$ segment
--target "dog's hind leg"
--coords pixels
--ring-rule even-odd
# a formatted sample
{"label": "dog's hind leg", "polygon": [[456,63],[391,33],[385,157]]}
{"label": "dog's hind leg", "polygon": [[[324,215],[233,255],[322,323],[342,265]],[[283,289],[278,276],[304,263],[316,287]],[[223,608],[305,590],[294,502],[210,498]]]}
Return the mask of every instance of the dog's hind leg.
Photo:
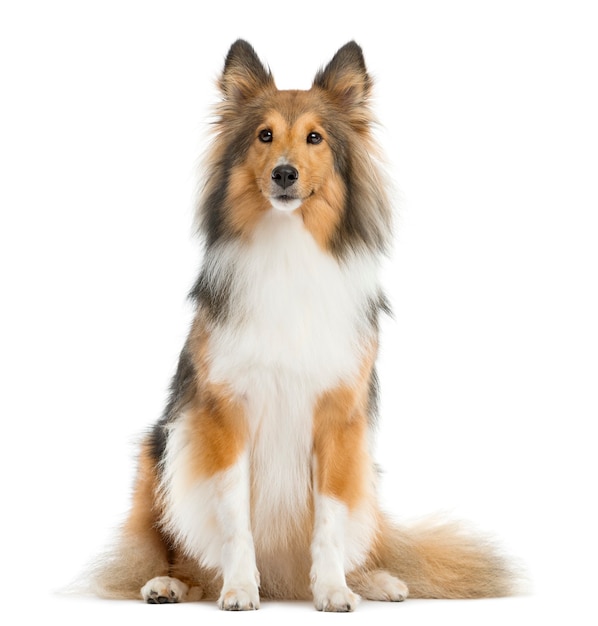
{"label": "dog's hind leg", "polygon": [[187,556],[194,559],[200,568],[211,568],[222,580],[218,604],[224,610],[253,610],[259,607],[259,582],[250,519],[250,486],[249,453],[247,449],[248,430],[244,406],[222,386],[206,386],[202,392],[181,414],[170,428],[163,469],[164,515],[166,526]]}
{"label": "dog's hind leg", "polygon": [[408,587],[403,581],[384,570],[367,570],[361,569],[351,573],[347,578],[348,582],[352,589],[362,597],[371,600],[398,602],[402,602],[408,597],[409,593]]}
{"label": "dog's hind leg", "polygon": [[152,453],[150,439],[142,444],[130,512],[111,550],[100,559],[92,574],[92,588],[98,595],[111,598],[141,598],[150,603],[178,602],[184,600],[188,591],[187,584],[169,577],[170,566],[169,557],[169,547],[163,534],[158,527],[159,511],[157,504],[158,482],[156,462]]}

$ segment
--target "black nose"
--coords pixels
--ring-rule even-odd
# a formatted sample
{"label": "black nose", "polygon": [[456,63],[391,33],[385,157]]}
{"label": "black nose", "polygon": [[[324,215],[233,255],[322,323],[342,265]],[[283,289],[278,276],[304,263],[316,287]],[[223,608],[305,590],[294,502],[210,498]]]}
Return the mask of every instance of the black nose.
{"label": "black nose", "polygon": [[297,169],[289,165],[280,165],[273,169],[271,177],[283,190],[293,185],[298,178],[299,174]]}

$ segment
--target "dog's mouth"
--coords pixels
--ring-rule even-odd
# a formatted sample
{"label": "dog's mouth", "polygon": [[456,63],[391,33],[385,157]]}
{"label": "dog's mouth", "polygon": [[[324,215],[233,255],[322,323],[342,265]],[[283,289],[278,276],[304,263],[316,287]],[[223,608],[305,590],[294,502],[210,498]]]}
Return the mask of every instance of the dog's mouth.
{"label": "dog's mouth", "polygon": [[287,194],[281,194],[274,196],[270,196],[270,202],[273,208],[279,211],[286,212],[291,212],[297,209],[302,204],[303,200],[300,198],[293,195]]}

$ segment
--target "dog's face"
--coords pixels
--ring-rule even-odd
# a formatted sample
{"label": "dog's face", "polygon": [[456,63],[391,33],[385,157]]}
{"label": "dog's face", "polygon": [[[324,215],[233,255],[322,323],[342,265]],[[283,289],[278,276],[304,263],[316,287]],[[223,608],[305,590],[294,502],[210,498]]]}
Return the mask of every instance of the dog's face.
{"label": "dog's face", "polygon": [[[261,193],[276,210],[285,211],[292,211],[297,209],[308,199],[319,194],[322,188],[330,184],[335,179],[334,160],[327,133],[319,116],[311,111],[307,101],[314,99],[313,94],[293,92],[278,92],[273,100],[271,109],[264,115],[264,119],[255,131],[255,137],[247,156],[247,167],[252,170],[252,174]],[[293,114],[293,109],[306,110],[297,114]]]}

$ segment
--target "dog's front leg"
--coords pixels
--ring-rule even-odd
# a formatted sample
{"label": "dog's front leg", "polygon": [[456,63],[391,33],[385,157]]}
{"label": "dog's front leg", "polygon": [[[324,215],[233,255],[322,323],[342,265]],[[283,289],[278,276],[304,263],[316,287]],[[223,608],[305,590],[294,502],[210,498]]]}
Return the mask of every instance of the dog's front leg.
{"label": "dog's front leg", "polygon": [[221,565],[223,585],[218,605],[223,610],[250,610],[259,608],[259,577],[256,565],[254,546],[250,523],[249,466],[248,455],[245,451],[232,466],[217,477],[215,510],[222,541]]}
{"label": "dog's front leg", "polygon": [[347,587],[345,573],[345,540],[348,512],[345,504],[321,493],[315,493],[315,523],[311,550],[312,554],[311,583],[314,602],[316,609],[323,611],[345,612],[353,611],[360,598]]}
{"label": "dog's front leg", "polygon": [[354,610],[360,598],[346,584],[346,573],[364,562],[369,550],[374,530],[374,517],[370,506],[371,498],[369,485],[373,482],[371,474],[372,467],[367,447],[367,418],[365,408],[364,390],[343,387],[326,393],[317,402],[314,417],[314,485],[314,526],[311,550],[312,561],[311,582],[313,596],[316,609],[324,611],[346,612]]}

